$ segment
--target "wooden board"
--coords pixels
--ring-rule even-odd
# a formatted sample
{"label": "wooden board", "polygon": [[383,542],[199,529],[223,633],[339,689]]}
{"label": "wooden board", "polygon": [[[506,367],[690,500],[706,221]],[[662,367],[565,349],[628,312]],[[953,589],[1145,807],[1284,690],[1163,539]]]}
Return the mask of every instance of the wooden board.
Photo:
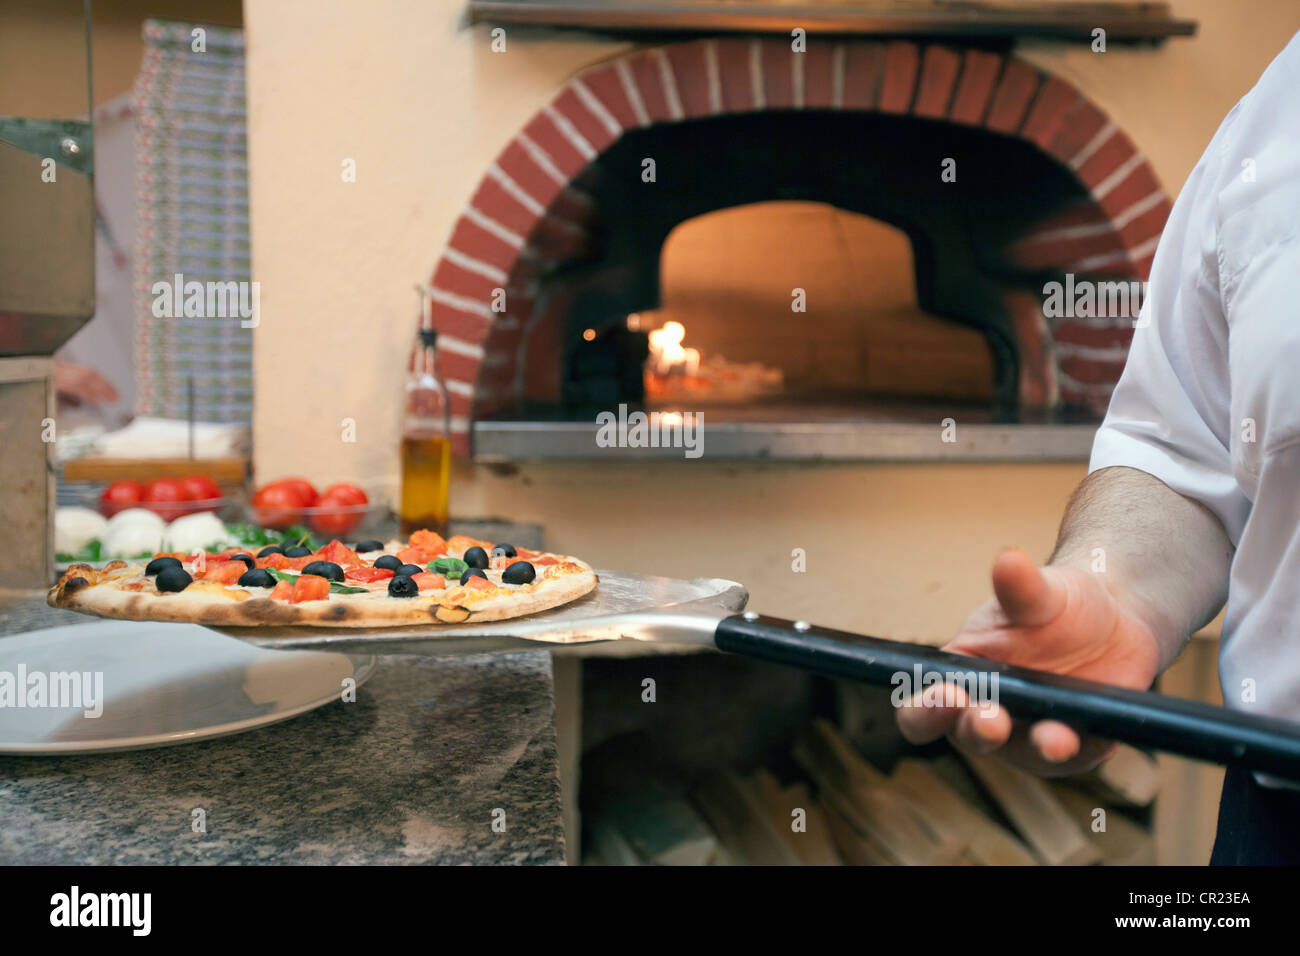
{"label": "wooden board", "polygon": [[585,863],[592,865],[621,866],[636,866],[645,865],[645,861],[639,856],[624,836],[612,825],[604,821],[593,824]]}
{"label": "wooden board", "polygon": [[1121,744],[1113,755],[1088,774],[1079,777],[1080,783],[1099,795],[1106,802],[1136,807],[1145,807],[1152,803],[1159,789],[1159,773],[1156,758],[1131,746]]}
{"label": "wooden board", "polygon": [[207,475],[219,484],[235,485],[244,483],[249,470],[249,458],[242,457],[198,458],[167,458],[147,459],[88,456],[67,461],[62,465],[63,479],[72,482],[104,482],[120,480],[148,481],[157,478],[180,478],[195,474]]}
{"label": "wooden board", "polygon": [[794,749],[793,756],[816,783],[822,801],[846,819],[871,846],[880,850],[893,862],[906,865],[927,865],[958,862],[964,845],[935,832],[909,805],[908,801],[879,770],[869,765],[830,723],[819,719]]}
{"label": "wooden board", "polygon": [[[842,861],[838,853],[824,812],[803,781],[784,789],[770,771],[759,769],[747,782],[767,810],[769,818],[786,843],[804,865],[841,865]],[[794,809],[801,809],[804,814],[804,830],[800,832],[792,829]]]}
{"label": "wooden board", "polygon": [[914,808],[924,811],[933,827],[952,840],[967,843],[967,852],[974,862],[983,865],[1037,865],[1038,861],[1030,850],[1021,841],[968,802],[954,790],[924,761],[909,758],[899,762],[890,780],[912,799]]}
{"label": "wooden board", "polygon": [[1051,865],[1079,865],[1095,863],[1101,859],[1101,854],[1085,835],[1082,829],[1053,793],[1046,781],[1014,768],[993,757],[979,756],[963,752],[962,756],[1025,840],[1044,863]]}
{"label": "wooden board", "polygon": [[731,771],[725,771],[710,775],[700,782],[691,793],[691,799],[707,821],[730,856],[739,865],[800,865],[799,857],[793,852],[773,825],[765,808],[751,789]]}
{"label": "wooden board", "polygon": [[825,814],[830,832],[840,855],[846,863],[856,866],[886,866],[895,865],[894,861],[882,850],[863,837],[852,823],[832,803],[826,803],[821,806]]}
{"label": "wooden board", "polygon": [[[1102,805],[1096,798],[1063,781],[1052,781],[1050,785],[1054,793],[1100,853],[1104,865],[1156,865],[1155,842],[1151,833],[1116,809]],[[1098,819],[1096,812],[1099,808],[1104,811],[1104,830],[1097,829]]]}
{"label": "wooden board", "polygon": [[[695,809],[686,799],[666,794],[647,794],[619,798],[608,802],[598,822],[604,827],[616,832],[637,855],[647,862],[659,865],[707,865],[713,857],[719,841]],[[608,859],[610,855],[602,845],[600,855]]]}

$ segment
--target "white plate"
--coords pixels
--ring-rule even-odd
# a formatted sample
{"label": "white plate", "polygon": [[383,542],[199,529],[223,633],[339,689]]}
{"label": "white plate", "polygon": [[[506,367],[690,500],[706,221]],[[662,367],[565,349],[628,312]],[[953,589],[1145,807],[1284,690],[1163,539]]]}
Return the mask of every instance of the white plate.
{"label": "white plate", "polygon": [[[321,651],[279,651],[262,649],[193,624],[91,621],[0,638],[0,753],[32,755],[74,754],[151,748],[230,735],[281,721],[340,699],[349,678],[358,686],[374,674],[376,657]],[[91,674],[86,691],[77,699],[74,682],[56,686],[51,674]],[[50,689],[43,704],[32,693],[43,680]],[[19,706],[15,695],[26,689],[21,702],[38,706]],[[98,716],[86,716],[87,709],[102,711]]]}

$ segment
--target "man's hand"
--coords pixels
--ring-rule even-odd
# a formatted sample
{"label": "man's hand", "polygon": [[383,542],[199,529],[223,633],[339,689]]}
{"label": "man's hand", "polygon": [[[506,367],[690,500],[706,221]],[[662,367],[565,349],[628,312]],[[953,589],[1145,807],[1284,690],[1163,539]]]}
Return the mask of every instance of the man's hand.
{"label": "man's hand", "polygon": [[[1125,467],[1110,467],[1091,473],[1075,491],[1065,515],[1050,566],[1039,568],[1020,550],[1000,554],[993,567],[994,598],[975,611],[945,649],[1027,667],[1142,690],[1174,659],[1191,633],[1211,620],[1224,602],[1233,548],[1218,518],[1200,503],[1184,497],[1148,473]],[[954,706],[899,708],[898,720],[905,738],[920,744],[947,734],[956,745],[984,753],[996,751],[1010,763],[1046,776],[1081,772],[1104,759],[1111,745],[1105,741],[1083,738],[1059,721],[1043,720],[1027,726],[1000,708],[968,706],[962,689],[950,686],[942,701]]]}
{"label": "man's hand", "polygon": [[[1157,675],[1161,654],[1156,637],[1125,602],[1112,592],[1101,575],[1071,567],[1037,567],[1023,551],[1003,551],[992,568],[995,597],[972,613],[946,650],[1136,689],[1146,689]],[[1101,761],[1113,746],[1108,741],[1081,737],[1065,724],[1047,719],[1025,726],[1001,707],[968,706],[961,689],[953,687],[952,706],[920,706],[920,695],[897,715],[903,735],[914,744],[931,741],[946,733],[956,745],[982,754],[1002,748],[999,755],[1016,766],[1047,776],[1081,772]]]}
{"label": "man's hand", "polygon": [[60,399],[75,404],[87,403],[97,405],[115,402],[118,398],[118,393],[112,384],[93,368],[56,359],[54,365],[54,379],[56,391]]}

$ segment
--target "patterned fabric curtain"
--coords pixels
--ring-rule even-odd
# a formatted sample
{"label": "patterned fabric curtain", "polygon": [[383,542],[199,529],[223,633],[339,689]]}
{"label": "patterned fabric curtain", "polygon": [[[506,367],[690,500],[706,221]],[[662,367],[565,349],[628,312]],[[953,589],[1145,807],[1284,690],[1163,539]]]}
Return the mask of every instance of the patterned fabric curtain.
{"label": "patterned fabric curtain", "polygon": [[186,418],[192,392],[195,420],[250,423],[252,408],[252,323],[248,315],[257,299],[250,274],[243,33],[239,29],[150,20],[144,24],[145,54],[134,92],[137,121],[137,214],[134,271],[136,312],[135,359],[138,387],[136,407],[139,414]]}

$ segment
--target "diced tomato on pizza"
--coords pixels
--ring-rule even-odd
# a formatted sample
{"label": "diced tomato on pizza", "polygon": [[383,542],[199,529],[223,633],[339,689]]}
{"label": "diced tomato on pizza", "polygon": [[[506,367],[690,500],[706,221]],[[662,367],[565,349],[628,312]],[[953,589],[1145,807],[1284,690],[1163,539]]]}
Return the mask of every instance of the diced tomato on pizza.
{"label": "diced tomato on pizza", "polygon": [[312,555],[314,560],[330,561],[338,564],[342,567],[359,566],[363,563],[356,552],[336,539],[330,542]]}
{"label": "diced tomato on pizza", "polygon": [[394,577],[394,570],[362,566],[345,570],[345,578],[363,583],[370,583]]}
{"label": "diced tomato on pizza", "polygon": [[426,529],[421,529],[411,533],[408,543],[410,547],[415,548],[430,555],[435,557],[447,552],[447,543],[441,535]]}
{"label": "diced tomato on pizza", "polygon": [[314,575],[302,575],[294,583],[290,601],[295,604],[310,601],[327,599],[329,594],[329,583],[328,579]]}
{"label": "diced tomato on pizza", "polygon": [[416,547],[408,547],[397,552],[396,556],[398,560],[404,563],[424,565],[433,560],[437,555]]}
{"label": "diced tomato on pizza", "polygon": [[239,561],[210,560],[206,561],[202,570],[195,570],[193,577],[200,579],[214,581],[224,584],[235,584],[247,569],[246,563]]}

